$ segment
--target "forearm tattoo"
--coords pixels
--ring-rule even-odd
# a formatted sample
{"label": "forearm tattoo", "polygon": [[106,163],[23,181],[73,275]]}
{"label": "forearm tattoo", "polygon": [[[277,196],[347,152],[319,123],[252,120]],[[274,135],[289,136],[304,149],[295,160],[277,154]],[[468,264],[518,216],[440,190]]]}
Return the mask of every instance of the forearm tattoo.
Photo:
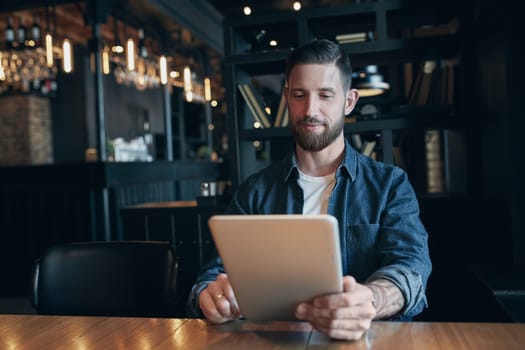
{"label": "forearm tattoo", "polygon": [[403,307],[405,302],[404,298],[398,287],[388,280],[382,279],[378,279],[369,282],[365,285],[373,292],[373,303],[376,310],[376,315],[375,319],[383,319],[394,315],[400,311]]}

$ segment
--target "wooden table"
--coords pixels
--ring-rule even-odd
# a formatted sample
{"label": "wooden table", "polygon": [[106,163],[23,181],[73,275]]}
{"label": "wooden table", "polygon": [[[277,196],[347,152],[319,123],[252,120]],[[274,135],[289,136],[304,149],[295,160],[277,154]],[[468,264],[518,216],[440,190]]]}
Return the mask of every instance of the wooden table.
{"label": "wooden table", "polygon": [[332,341],[321,334],[312,330],[309,324],[300,322],[288,322],[254,323],[246,321],[239,321],[217,326],[209,325],[206,321],[190,319],[170,319],[91,317],[47,316],[29,315],[0,315],[0,349],[44,350],[49,349],[87,350],[92,349],[139,349],[143,350],[164,349],[246,349],[250,350],[261,349],[386,349],[390,350],[401,349],[405,350],[418,349],[430,350],[439,349],[506,349],[525,349],[525,324],[513,323],[434,323],[374,322],[367,335],[360,340],[352,342]]}

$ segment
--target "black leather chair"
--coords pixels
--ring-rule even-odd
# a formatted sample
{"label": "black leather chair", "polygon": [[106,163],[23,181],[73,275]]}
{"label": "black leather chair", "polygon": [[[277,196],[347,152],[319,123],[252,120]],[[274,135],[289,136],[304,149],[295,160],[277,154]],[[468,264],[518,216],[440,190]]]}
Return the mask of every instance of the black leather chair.
{"label": "black leather chair", "polygon": [[87,242],[67,244],[49,248],[35,264],[33,278],[32,303],[39,314],[67,315],[155,317],[172,317],[175,304],[175,296],[177,272],[177,262],[171,245],[167,242],[139,241],[118,241],[113,242]]}

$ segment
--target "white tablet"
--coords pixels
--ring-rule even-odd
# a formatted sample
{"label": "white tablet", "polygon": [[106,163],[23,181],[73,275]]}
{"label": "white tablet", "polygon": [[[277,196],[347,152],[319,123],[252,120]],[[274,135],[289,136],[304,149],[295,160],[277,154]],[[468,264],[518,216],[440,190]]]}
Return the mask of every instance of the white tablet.
{"label": "white tablet", "polygon": [[242,314],[247,319],[263,321],[284,320],[295,320],[294,311],[299,302],[311,300],[313,297],[342,291],[342,279],[340,249],[337,219],[329,215],[216,215],[209,218],[209,226],[216,246],[230,280]]}

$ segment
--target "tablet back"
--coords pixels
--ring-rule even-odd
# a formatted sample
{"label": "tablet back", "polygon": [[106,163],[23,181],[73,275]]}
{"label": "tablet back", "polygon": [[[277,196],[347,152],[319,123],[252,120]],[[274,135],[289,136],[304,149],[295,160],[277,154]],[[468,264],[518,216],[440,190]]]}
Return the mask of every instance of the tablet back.
{"label": "tablet back", "polygon": [[219,215],[210,218],[209,225],[215,243],[231,283],[242,313],[245,318],[253,320],[295,320],[294,311],[298,303],[320,295],[342,291],[342,273],[337,220],[331,215]]}

